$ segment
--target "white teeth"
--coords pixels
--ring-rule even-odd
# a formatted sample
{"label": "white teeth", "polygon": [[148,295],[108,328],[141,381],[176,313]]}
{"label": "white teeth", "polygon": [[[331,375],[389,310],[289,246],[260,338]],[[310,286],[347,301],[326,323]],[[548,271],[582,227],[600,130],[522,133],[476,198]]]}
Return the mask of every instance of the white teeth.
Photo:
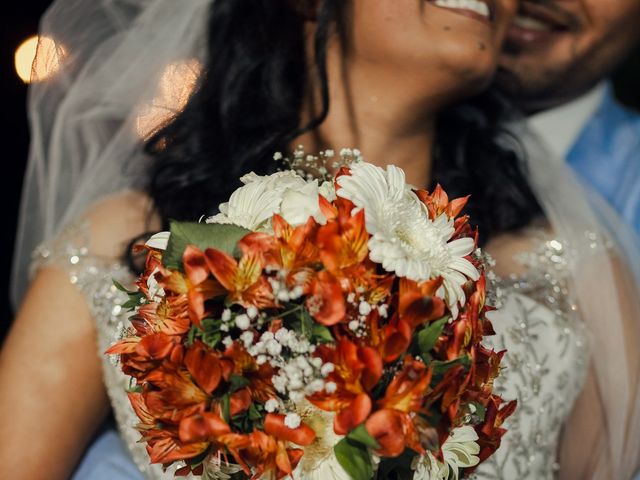
{"label": "white teeth", "polygon": [[485,2],[478,0],[434,0],[434,5],[441,7],[455,9],[462,9],[471,11],[488,18],[490,15],[490,11],[488,6]]}
{"label": "white teeth", "polygon": [[530,30],[543,32],[547,32],[552,30],[552,26],[539,20],[533,18],[525,15],[520,14],[515,17],[513,21],[514,25],[521,28]]}

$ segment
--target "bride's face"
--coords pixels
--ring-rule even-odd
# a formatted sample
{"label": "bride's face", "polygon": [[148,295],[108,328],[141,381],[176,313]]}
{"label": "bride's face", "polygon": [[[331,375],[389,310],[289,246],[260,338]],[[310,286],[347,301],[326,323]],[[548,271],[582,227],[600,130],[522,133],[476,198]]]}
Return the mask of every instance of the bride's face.
{"label": "bride's face", "polygon": [[390,69],[417,79],[438,79],[445,95],[447,90],[459,93],[482,89],[494,74],[504,38],[517,7],[518,0],[351,0],[351,20],[350,49],[352,60],[382,69]]}

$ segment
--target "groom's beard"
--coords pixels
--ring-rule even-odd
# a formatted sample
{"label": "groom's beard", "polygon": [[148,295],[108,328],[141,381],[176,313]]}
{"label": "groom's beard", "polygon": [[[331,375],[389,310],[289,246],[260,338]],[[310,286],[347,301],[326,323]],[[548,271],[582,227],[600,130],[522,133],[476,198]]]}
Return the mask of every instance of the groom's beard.
{"label": "groom's beard", "polygon": [[517,16],[530,18],[548,26],[550,33],[549,39],[544,44],[524,42],[517,37],[505,43],[503,61],[501,65],[504,69],[497,75],[496,82],[528,113],[547,108],[573,96],[574,77],[591,78],[598,75],[588,61],[584,61],[577,45],[588,27],[584,13],[577,2],[558,0],[521,0]]}

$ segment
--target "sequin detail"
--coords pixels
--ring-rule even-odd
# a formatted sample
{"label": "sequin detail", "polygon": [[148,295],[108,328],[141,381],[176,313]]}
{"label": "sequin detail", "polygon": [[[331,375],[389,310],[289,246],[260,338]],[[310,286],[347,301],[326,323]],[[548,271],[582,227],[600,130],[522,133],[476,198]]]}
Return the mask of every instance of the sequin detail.
{"label": "sequin detail", "polygon": [[516,260],[528,269],[526,274],[495,280],[502,309],[489,314],[497,334],[487,339],[490,346],[498,350],[508,349],[503,361],[503,375],[496,380],[496,389],[507,399],[517,398],[518,406],[514,415],[505,422],[507,432],[498,451],[479,467],[473,478],[477,480],[506,480],[510,479],[553,480],[558,469],[557,456],[561,427],[567,419],[583,385],[587,370],[589,353],[587,331],[579,316],[568,287],[570,252],[564,243],[556,239],[545,238],[541,231],[530,232],[538,246],[535,250],[519,254]]}
{"label": "sequin detail", "polygon": [[85,222],[70,225],[51,245],[43,244],[34,250],[31,268],[32,273],[43,266],[53,266],[62,269],[68,273],[71,283],[75,285],[85,297],[95,322],[98,340],[97,353],[102,363],[104,381],[121,437],[137,467],[146,479],[161,480],[174,479],[175,466],[163,473],[161,465],[151,465],[144,444],[139,442],[141,434],[134,428],[138,421],[126,394],[129,384],[129,378],[123,374],[115,358],[106,356],[102,353],[116,341],[127,324],[130,313],[120,307],[127,299],[126,294],[115,288],[114,279],[126,287],[132,287],[135,279],[127,267],[119,263],[97,257],[89,253],[89,225]]}

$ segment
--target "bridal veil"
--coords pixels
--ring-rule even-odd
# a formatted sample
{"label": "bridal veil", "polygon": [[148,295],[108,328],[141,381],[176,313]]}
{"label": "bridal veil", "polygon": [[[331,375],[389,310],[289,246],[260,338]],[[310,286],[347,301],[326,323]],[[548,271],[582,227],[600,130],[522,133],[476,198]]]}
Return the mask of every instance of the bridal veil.
{"label": "bridal veil", "polygon": [[[143,154],[143,140],[179,112],[196,84],[207,50],[208,11],[214,0],[55,0],[43,18],[28,106],[32,139],[18,226],[11,293],[14,306],[18,306],[28,286],[30,253],[40,242],[54,239],[65,225],[82,215],[89,206],[108,195],[144,186],[149,159]],[[527,145],[526,168],[534,191],[555,233],[570,245],[575,303],[591,332],[592,372],[598,394],[588,399],[590,410],[599,412],[602,423],[601,441],[587,451],[580,451],[581,458],[590,459],[591,479],[629,479],[640,464],[640,401],[639,380],[640,302],[639,298],[640,250],[636,237],[601,200],[581,186],[564,162],[554,159],[524,127],[514,127],[515,134]],[[585,449],[579,444],[568,449]],[[47,77],[35,74],[49,71]]]}

